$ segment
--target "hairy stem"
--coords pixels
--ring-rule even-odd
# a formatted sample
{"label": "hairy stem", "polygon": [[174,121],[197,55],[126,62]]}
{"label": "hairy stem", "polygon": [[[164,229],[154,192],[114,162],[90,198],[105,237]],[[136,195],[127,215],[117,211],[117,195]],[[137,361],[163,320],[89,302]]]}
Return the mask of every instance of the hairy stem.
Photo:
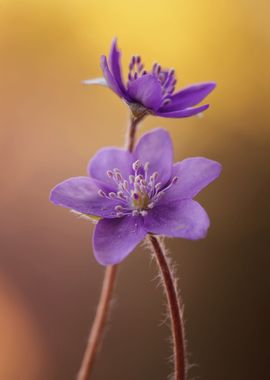
{"label": "hairy stem", "polygon": [[105,325],[107,320],[110,307],[110,302],[112,297],[115,281],[116,275],[117,265],[116,265],[106,267],[105,272],[102,289],[98,306],[96,313],[95,319],[90,333],[88,342],[79,373],[77,379],[78,380],[88,380],[98,351],[99,345],[103,335]]}
{"label": "hairy stem", "polygon": [[182,316],[180,308],[180,304],[177,291],[176,285],[176,281],[173,276],[173,274],[160,241],[156,236],[149,234],[148,239],[157,262],[161,275],[162,281],[166,295],[170,314],[171,323],[173,339],[174,361],[174,380],[186,380],[186,359],[185,354],[184,331]]}
{"label": "hairy stem", "polygon": [[135,117],[131,114],[130,122],[129,127],[127,132],[127,136],[126,149],[130,152],[134,151],[134,147],[136,139],[135,138],[136,134],[137,126],[142,119],[143,119],[144,115],[137,117]]}

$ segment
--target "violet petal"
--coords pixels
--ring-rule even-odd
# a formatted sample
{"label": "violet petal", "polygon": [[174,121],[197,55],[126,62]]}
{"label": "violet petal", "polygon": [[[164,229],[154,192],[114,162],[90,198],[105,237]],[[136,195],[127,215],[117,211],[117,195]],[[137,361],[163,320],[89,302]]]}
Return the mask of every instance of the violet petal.
{"label": "violet petal", "polygon": [[109,185],[113,188],[115,187],[113,180],[108,177],[107,172],[108,170],[119,169],[124,179],[128,179],[128,177],[131,172],[132,164],[135,160],[133,154],[125,150],[111,147],[112,148],[104,148],[98,151],[94,156],[89,162],[88,167],[88,171],[90,176],[103,182]]}
{"label": "violet petal", "polygon": [[173,161],[173,146],[171,138],[169,134],[166,130],[162,128],[158,128],[144,134],[138,142],[135,148],[134,155],[136,159],[140,160],[142,164],[149,162],[149,176],[155,172],[158,172],[158,181],[165,185],[171,177]]}
{"label": "violet petal", "polygon": [[169,203],[173,201],[178,200],[189,198],[193,198],[195,196],[205,187],[217,178],[221,174],[222,166],[217,162],[206,158],[200,157],[192,157],[184,160],[173,165],[172,176],[178,178],[177,182],[166,192],[164,196],[160,201],[162,203]]}
{"label": "violet petal", "polygon": [[113,265],[122,261],[136,246],[139,243],[143,240],[146,234],[141,217],[125,216],[126,217],[111,219],[104,219],[99,221],[95,229],[93,239],[94,254],[98,262],[103,265]]}
{"label": "violet petal", "polygon": [[114,207],[120,202],[102,197],[98,193],[98,189],[103,189],[107,186],[89,177],[72,177],[62,182],[53,188],[50,195],[50,200],[55,204],[83,213],[101,217],[114,218],[116,214]]}
{"label": "violet petal", "polygon": [[124,97],[124,93],[121,90],[119,86],[109,69],[106,56],[102,55],[101,58],[100,62],[101,68],[103,72],[104,77],[109,87],[120,97]]}
{"label": "violet petal", "polygon": [[162,103],[162,89],[160,83],[157,78],[156,78],[151,74],[146,74],[135,80],[129,82],[127,91],[130,98],[146,107],[156,112],[160,107]]}
{"label": "violet petal", "polygon": [[160,111],[155,113],[157,116],[169,118],[181,118],[188,117],[199,114],[209,108],[209,104],[198,107],[192,108],[188,108],[176,111],[168,112],[163,111],[163,112]]}
{"label": "violet petal", "polygon": [[115,38],[112,43],[111,50],[110,49],[109,63],[112,75],[113,75],[120,89],[124,94],[126,91],[125,87],[123,83],[121,69],[120,60],[121,54],[117,47],[117,39]]}
{"label": "violet petal", "polygon": [[188,108],[195,106],[199,103],[216,87],[216,83],[212,82],[207,82],[205,83],[195,84],[187,87],[178,92],[171,96],[171,101],[167,106],[162,107],[161,112],[170,112]]}
{"label": "violet petal", "polygon": [[178,237],[193,240],[201,239],[205,237],[209,226],[209,219],[207,214],[203,208],[195,200],[187,200],[177,201],[164,205],[157,204],[148,214],[144,219],[145,228],[150,232],[155,234],[168,236],[169,237]]}

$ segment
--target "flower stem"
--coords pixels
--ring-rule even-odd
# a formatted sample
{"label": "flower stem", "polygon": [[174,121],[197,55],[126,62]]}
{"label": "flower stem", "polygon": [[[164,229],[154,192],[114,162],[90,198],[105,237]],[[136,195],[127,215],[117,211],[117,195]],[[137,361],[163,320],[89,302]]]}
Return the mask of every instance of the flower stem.
{"label": "flower stem", "polygon": [[185,354],[184,331],[182,316],[180,308],[180,304],[177,291],[176,282],[174,278],[172,270],[169,264],[165,253],[159,239],[155,236],[149,233],[148,238],[150,242],[152,250],[158,264],[161,275],[162,281],[166,295],[169,308],[171,323],[173,339],[174,361],[174,380],[186,380],[186,359]]}
{"label": "flower stem", "polygon": [[86,350],[84,354],[83,360],[78,375],[77,380],[88,380],[98,351],[99,345],[103,335],[104,329],[108,316],[112,296],[115,282],[117,265],[116,265],[106,267],[105,272],[101,294],[95,318],[90,334]]}
{"label": "flower stem", "polygon": [[[84,355],[80,369],[76,380],[85,380],[89,379],[104,331],[109,312],[116,276],[117,265],[116,265],[106,267],[103,282],[102,289],[97,310],[93,324],[90,333],[87,346]],[[138,123],[142,120],[143,116],[135,118],[133,115],[130,120],[126,145],[126,149],[130,152],[132,152],[134,148],[136,131]]]}
{"label": "flower stem", "polygon": [[129,127],[127,132],[127,136],[126,149],[130,152],[132,152],[134,149],[136,132],[138,123],[143,119],[144,115],[137,117],[135,117],[131,114],[130,122]]}

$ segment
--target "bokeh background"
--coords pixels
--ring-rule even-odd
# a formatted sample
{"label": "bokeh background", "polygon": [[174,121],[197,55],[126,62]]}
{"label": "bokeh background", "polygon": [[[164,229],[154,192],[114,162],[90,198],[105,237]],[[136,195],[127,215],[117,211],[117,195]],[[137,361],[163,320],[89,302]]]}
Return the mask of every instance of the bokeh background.
{"label": "bokeh background", "polygon": [[[162,126],[170,130],[175,144],[175,160],[201,155],[220,161],[224,168],[222,177],[197,197],[210,214],[212,225],[206,240],[198,242],[168,239],[167,243],[177,267],[184,306],[190,364],[194,364],[190,371],[190,379],[221,380],[267,379],[269,375],[269,313],[269,218],[268,203],[270,121],[269,104],[270,29],[269,24],[270,4],[268,0],[202,0],[136,1],[2,0],[0,4],[0,138],[1,190],[0,319],[0,378],[4,380],[75,380],[97,303],[104,270],[93,258],[91,244],[92,226],[48,202],[49,190],[60,181],[71,176],[85,174],[88,160],[102,145],[122,146],[128,118],[127,107],[108,89],[82,86],[80,80],[100,75],[99,58],[102,53],[107,53],[113,37],[118,35],[125,71],[131,54],[141,54],[148,67],[155,61],[176,69],[180,86],[207,80],[216,80],[219,86],[209,98],[212,107],[200,118],[170,120],[148,117],[140,128],[139,135],[156,126]],[[171,370],[168,326],[163,322],[165,310],[162,292],[155,281],[156,269],[147,252],[139,247],[120,267],[113,309],[103,348],[94,370],[93,379],[130,380],[146,379],[164,380]]]}

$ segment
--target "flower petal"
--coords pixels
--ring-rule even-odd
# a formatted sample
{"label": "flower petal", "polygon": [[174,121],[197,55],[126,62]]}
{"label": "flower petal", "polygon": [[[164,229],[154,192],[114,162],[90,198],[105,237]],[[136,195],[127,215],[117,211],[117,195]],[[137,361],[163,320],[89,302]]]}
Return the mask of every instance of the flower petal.
{"label": "flower petal", "polygon": [[199,114],[209,108],[209,104],[198,107],[192,108],[188,108],[176,111],[169,112],[161,111],[155,113],[157,116],[169,118],[183,118],[188,117]]}
{"label": "flower petal", "polygon": [[163,205],[156,205],[148,214],[144,219],[145,228],[150,232],[155,234],[168,236],[169,237],[177,237],[195,240],[200,239],[205,237],[210,223],[208,216],[204,209],[196,201],[189,199],[191,200],[184,200]]}
{"label": "flower petal", "polygon": [[129,81],[128,85],[128,89],[127,91],[130,98],[148,108],[156,112],[160,107],[162,103],[162,89],[159,81],[151,74],[146,74],[135,80]]}
{"label": "flower petal", "polygon": [[95,257],[100,264],[105,265],[112,265],[120,262],[135,248],[138,243],[143,240],[146,234],[141,217],[125,216],[126,217],[111,219],[104,219],[98,222],[94,232],[93,243]]}
{"label": "flower petal", "polygon": [[165,185],[171,177],[173,161],[173,146],[172,141],[168,132],[165,129],[159,128],[144,134],[138,142],[135,148],[134,154],[135,158],[140,160],[142,164],[149,162],[149,176],[154,172],[158,172],[158,177],[157,181]]}
{"label": "flower petal", "polygon": [[84,80],[81,82],[86,85],[99,85],[103,86],[108,87],[108,85],[106,79],[102,77],[98,78],[96,78]]}
{"label": "flower petal", "polygon": [[160,201],[162,203],[166,203],[174,201],[183,199],[192,198],[198,194],[201,190],[217,178],[220,174],[222,169],[221,164],[215,161],[206,158],[200,157],[192,157],[194,158],[189,158],[175,164],[174,164],[172,172],[172,177],[178,177],[178,181],[166,192],[164,196]]}
{"label": "flower petal", "polygon": [[98,195],[98,190],[105,187],[105,185],[88,177],[72,177],[62,182],[53,188],[51,192],[50,199],[53,203],[85,214],[90,214],[96,216],[110,218],[115,218],[116,214],[114,208],[117,204],[117,201],[105,198]]}
{"label": "flower petal", "polygon": [[121,54],[117,47],[117,39],[115,38],[112,43],[111,50],[110,49],[109,63],[112,75],[113,75],[120,89],[124,94],[126,90],[124,85],[123,83],[122,76],[121,72],[120,59]]}
{"label": "flower petal", "polygon": [[174,94],[171,98],[171,103],[170,103],[162,108],[162,112],[170,112],[188,108],[195,106],[199,103],[216,87],[216,83],[212,82],[205,82],[207,83],[202,83],[189,86]]}
{"label": "flower petal", "polygon": [[124,97],[125,99],[125,95],[121,90],[118,84],[109,69],[106,56],[102,55],[104,56],[101,56],[101,60],[100,62],[101,68],[103,72],[104,77],[108,85],[119,97]]}
{"label": "flower petal", "polygon": [[109,185],[113,188],[115,188],[115,184],[112,179],[107,176],[107,171],[115,168],[119,169],[124,179],[128,179],[128,177],[131,173],[132,168],[132,164],[135,160],[133,154],[123,149],[116,148],[110,147],[112,148],[104,148],[98,151],[95,155],[90,161],[88,167],[88,171],[90,176],[103,182]]}

